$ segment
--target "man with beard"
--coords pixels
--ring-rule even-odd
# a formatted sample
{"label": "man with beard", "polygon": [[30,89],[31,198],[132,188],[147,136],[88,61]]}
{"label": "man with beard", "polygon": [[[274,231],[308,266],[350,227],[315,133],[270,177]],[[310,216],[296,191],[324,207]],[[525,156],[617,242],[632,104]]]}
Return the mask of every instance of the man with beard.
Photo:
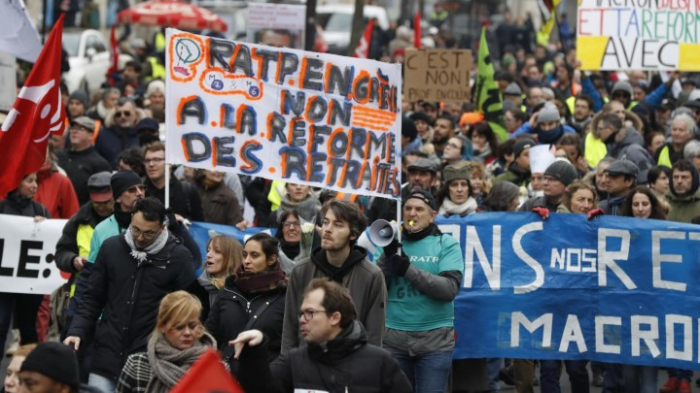
{"label": "man with beard", "polygon": [[140,118],[137,108],[133,100],[123,98],[118,101],[117,106],[105,121],[105,125],[99,133],[95,142],[95,148],[99,154],[103,156],[110,164],[113,170],[117,168],[117,159],[120,153],[130,147],[138,145],[139,140],[136,134],[135,126]]}
{"label": "man with beard", "polygon": [[601,140],[605,143],[607,150],[607,155],[616,159],[625,159],[631,161],[640,170],[636,180],[641,184],[646,184],[648,170],[654,166],[652,158],[650,154],[644,147],[644,141],[642,136],[632,127],[625,127],[624,123],[620,120],[619,116],[612,113],[608,113],[601,116],[598,122],[596,130]]}
{"label": "man with beard", "polygon": [[574,102],[573,115],[568,124],[573,128],[574,128],[579,135],[585,135],[587,127],[588,127],[593,117],[594,111],[593,112],[594,104],[593,99],[587,95],[582,93],[577,95]]}
{"label": "man with beard", "polygon": [[454,119],[448,114],[442,114],[435,120],[433,141],[432,142],[434,146],[436,155],[441,158],[443,155],[444,150],[450,138],[452,138],[455,134]]}
{"label": "man with beard", "polygon": [[357,319],[366,329],[368,343],[381,347],[384,329],[385,313],[386,286],[381,270],[368,259],[366,250],[356,245],[356,241],[366,228],[366,219],[355,203],[343,200],[332,200],[325,203],[320,213],[323,217],[321,235],[321,247],[314,250],[310,258],[300,261],[292,271],[286,295],[281,353],[285,355],[303,343],[304,339],[300,333],[298,311],[302,304],[304,290],[312,279],[319,277],[327,277],[347,288],[357,309]]}

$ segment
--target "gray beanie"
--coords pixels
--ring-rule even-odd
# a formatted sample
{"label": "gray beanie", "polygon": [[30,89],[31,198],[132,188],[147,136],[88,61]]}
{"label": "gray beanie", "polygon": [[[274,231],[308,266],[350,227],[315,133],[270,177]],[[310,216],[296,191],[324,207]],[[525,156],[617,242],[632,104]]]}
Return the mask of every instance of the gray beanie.
{"label": "gray beanie", "polygon": [[521,96],[522,95],[522,91],[518,84],[514,82],[511,82],[506,88],[503,93],[503,95]]}
{"label": "gray beanie", "polygon": [[560,121],[560,116],[558,108],[553,104],[547,103],[539,112],[538,119],[538,123],[556,122]]}
{"label": "gray beanie", "polygon": [[74,99],[79,101],[84,105],[86,109],[89,108],[89,98],[87,94],[81,90],[79,90],[74,92],[70,95],[69,100]]}
{"label": "gray beanie", "polygon": [[613,96],[618,91],[623,91],[627,93],[632,97],[634,96],[633,91],[633,89],[630,83],[626,81],[619,81],[614,84],[611,94]]}
{"label": "gray beanie", "polygon": [[553,163],[545,170],[544,175],[553,177],[562,183],[566,186],[570,185],[574,181],[578,179],[578,173],[574,166],[568,162],[563,160],[560,160]]}

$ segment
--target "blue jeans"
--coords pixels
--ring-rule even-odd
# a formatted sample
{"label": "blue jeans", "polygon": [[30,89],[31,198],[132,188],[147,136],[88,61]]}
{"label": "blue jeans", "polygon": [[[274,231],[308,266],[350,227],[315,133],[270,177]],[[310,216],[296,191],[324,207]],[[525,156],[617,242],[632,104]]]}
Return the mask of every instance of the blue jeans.
{"label": "blue jeans", "polygon": [[113,393],[116,388],[116,382],[111,379],[98,374],[90,373],[88,380],[88,385],[99,389],[105,393]]}
{"label": "blue jeans", "polygon": [[488,382],[488,386],[489,390],[499,390],[500,388],[499,372],[500,372],[503,362],[503,358],[486,358],[486,375]]}
{"label": "blue jeans", "polygon": [[650,393],[654,393],[658,392],[658,367],[629,365],[623,365],[623,372],[626,390],[631,392]]}
{"label": "blue jeans", "polygon": [[[573,393],[587,393],[590,391],[589,384],[589,375],[586,367],[588,360],[563,360],[570,382]],[[560,383],[559,383],[561,372],[561,360],[540,360],[540,384],[542,393],[560,393]]]}
{"label": "blue jeans", "polygon": [[11,327],[13,315],[14,315],[18,329],[20,330],[21,342],[22,345],[38,342],[38,336],[36,327],[37,313],[43,299],[43,295],[11,293],[0,293],[0,356],[4,356],[4,350],[8,333]]}
{"label": "blue jeans", "polygon": [[430,352],[419,355],[412,356],[407,353],[394,351],[390,351],[392,355],[397,361],[402,370],[409,380],[413,384],[415,393],[444,393],[447,387],[449,377],[452,363],[453,350],[448,351],[440,351]]}

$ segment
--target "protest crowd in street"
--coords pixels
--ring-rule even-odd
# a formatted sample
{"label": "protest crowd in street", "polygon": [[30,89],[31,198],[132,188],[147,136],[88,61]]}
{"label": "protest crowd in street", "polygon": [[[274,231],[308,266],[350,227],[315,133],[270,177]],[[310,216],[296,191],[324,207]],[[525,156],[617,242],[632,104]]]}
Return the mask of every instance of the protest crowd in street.
{"label": "protest crowd in street", "polygon": [[[503,23],[484,31],[496,69],[493,79],[502,99],[501,119],[485,116],[476,91],[471,102],[408,101],[401,100],[400,201],[222,171],[168,165],[163,133],[167,110],[162,49],[140,38],[131,39],[133,58],[109,84],[90,95],[81,90],[61,92],[69,124],[64,134],[51,136],[47,161],[38,172],[28,174],[0,203],[1,214],[68,220],[55,251],[56,266],[70,276],[68,305],[34,294],[0,292],[0,354],[12,356],[3,391],[18,392],[24,386],[40,385],[52,392],[165,392],[171,390],[205,351],[216,349],[227,369],[248,392],[326,391],[331,392],[445,392],[466,370],[452,366],[456,340],[479,340],[465,332],[455,333],[455,301],[465,281],[465,259],[459,242],[436,226],[436,218],[462,218],[489,213],[525,212],[542,221],[557,215],[581,215],[591,222],[607,216],[653,219],[700,225],[700,74],[676,71],[582,71],[572,34],[560,29],[561,39],[541,45],[531,20],[507,14]],[[669,368],[667,380],[658,380],[659,367],[571,360],[486,358],[478,376],[484,391],[494,392],[513,384],[516,392],[559,392],[561,371],[568,373],[573,392],[587,393],[595,385],[607,392],[692,392],[692,370]],[[413,46],[411,28],[402,26],[373,37],[369,57],[400,64]],[[402,238],[377,248],[366,231],[378,219],[394,221],[400,209]],[[429,19],[433,25],[427,37],[432,48],[456,48],[439,6]],[[228,226],[253,236],[237,239],[212,231],[206,244],[199,244],[188,228],[198,222]],[[475,60],[472,75],[476,84],[482,70]]]}

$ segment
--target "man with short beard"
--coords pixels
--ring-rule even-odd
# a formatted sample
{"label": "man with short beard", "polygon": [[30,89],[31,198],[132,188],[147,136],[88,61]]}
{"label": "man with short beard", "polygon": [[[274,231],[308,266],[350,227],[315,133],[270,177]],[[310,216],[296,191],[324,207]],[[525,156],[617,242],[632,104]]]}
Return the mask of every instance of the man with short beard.
{"label": "man with short beard", "polygon": [[593,99],[587,95],[582,93],[577,95],[575,99],[573,115],[568,123],[581,136],[586,134],[586,131],[593,117],[594,111],[593,112],[594,104]]}
{"label": "man with short beard", "polygon": [[299,347],[304,340],[300,333],[298,311],[302,303],[304,290],[311,280],[318,277],[327,277],[347,288],[357,309],[357,319],[366,329],[368,343],[378,346],[382,345],[385,317],[385,300],[387,295],[385,282],[381,270],[368,259],[366,250],[356,245],[356,241],[366,228],[366,219],[354,203],[343,200],[332,200],[325,203],[321,212],[323,219],[321,233],[321,247],[314,250],[310,258],[300,261],[292,271],[287,289],[281,351],[283,356],[294,348]]}
{"label": "man with short beard", "polygon": [[95,148],[110,164],[114,171],[117,167],[117,158],[121,152],[133,146],[137,146],[139,141],[136,132],[135,127],[140,117],[135,104],[133,100],[123,98],[119,100],[118,104],[112,112],[106,117],[105,126],[101,129],[95,142]]}
{"label": "man with short beard", "polygon": [[450,139],[455,135],[454,119],[448,114],[442,114],[435,120],[433,141],[432,142],[435,148],[436,155],[441,158],[443,154],[445,147]]}

